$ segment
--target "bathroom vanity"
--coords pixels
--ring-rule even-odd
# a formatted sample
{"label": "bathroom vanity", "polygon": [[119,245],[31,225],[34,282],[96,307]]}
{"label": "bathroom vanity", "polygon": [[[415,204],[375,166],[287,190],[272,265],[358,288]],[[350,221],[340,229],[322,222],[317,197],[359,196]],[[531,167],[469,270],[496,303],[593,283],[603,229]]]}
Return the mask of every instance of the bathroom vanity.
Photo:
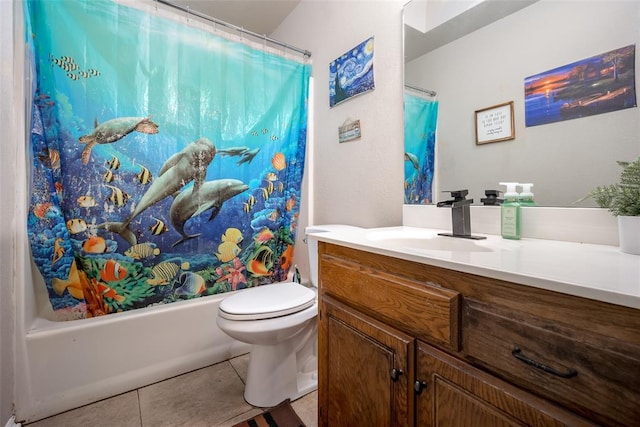
{"label": "bathroom vanity", "polygon": [[365,425],[370,426],[521,425],[542,426],[565,425],[598,425],[629,426],[640,425],[640,257],[619,253],[616,247],[527,239],[517,242],[505,242],[495,235],[480,243],[435,236],[436,232],[400,227],[396,229],[319,235],[319,426]]}

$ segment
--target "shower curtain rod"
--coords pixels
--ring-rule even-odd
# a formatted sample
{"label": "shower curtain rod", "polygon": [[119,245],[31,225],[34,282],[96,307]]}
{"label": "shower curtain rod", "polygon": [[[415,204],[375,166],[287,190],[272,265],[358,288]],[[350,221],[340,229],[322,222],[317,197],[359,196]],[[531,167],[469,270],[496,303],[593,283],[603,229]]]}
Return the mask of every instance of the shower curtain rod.
{"label": "shower curtain rod", "polygon": [[271,38],[263,34],[262,35],[254,32],[218,19],[199,12],[191,10],[189,7],[185,7],[167,0],[154,0],[157,2],[169,6],[211,22],[230,28],[236,31],[250,35],[258,39],[262,39],[269,42],[286,48],[287,49],[300,53],[307,57],[311,58],[311,52],[308,51]]}
{"label": "shower curtain rod", "polygon": [[425,93],[433,97],[434,97],[438,94],[435,91],[424,89],[406,84],[404,86],[407,88],[415,90],[421,92]]}

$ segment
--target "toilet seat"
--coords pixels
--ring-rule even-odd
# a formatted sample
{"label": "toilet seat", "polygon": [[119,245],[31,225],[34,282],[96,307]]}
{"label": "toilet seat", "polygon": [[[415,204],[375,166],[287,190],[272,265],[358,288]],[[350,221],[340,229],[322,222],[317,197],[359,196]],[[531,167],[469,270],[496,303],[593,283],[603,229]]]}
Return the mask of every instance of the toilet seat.
{"label": "toilet seat", "polygon": [[219,304],[219,316],[229,320],[262,320],[289,315],[307,309],[315,304],[316,293],[310,289],[297,283],[290,282],[270,285],[264,285],[240,291],[234,295],[226,298]]}

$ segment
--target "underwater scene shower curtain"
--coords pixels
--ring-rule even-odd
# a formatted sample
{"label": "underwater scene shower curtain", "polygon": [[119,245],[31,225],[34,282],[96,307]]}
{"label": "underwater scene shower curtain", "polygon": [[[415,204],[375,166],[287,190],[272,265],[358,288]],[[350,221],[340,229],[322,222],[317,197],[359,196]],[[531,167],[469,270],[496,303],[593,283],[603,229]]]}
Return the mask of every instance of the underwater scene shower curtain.
{"label": "underwater scene shower curtain", "polygon": [[259,44],[243,43],[204,24],[142,4],[138,7],[106,0],[32,0],[25,3],[26,38],[33,76],[30,126],[31,162],[31,200],[28,228],[33,258],[45,281],[51,304],[59,321],[98,316],[266,284],[285,279],[291,267],[306,146],[307,100],[311,65],[302,58],[289,58]]}
{"label": "underwater scene shower curtain", "polygon": [[429,204],[433,203],[432,190],[434,174],[436,131],[438,111],[438,101],[427,99],[422,96],[404,92],[405,136],[405,166],[404,170],[405,178],[404,184],[405,194],[404,200],[405,204]]}

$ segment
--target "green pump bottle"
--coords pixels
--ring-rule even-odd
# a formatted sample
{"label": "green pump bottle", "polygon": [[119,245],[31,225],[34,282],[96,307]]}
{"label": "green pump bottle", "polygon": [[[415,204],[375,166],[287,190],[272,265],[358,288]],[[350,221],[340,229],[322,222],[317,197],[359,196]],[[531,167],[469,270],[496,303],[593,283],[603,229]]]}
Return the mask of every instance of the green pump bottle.
{"label": "green pump bottle", "polygon": [[525,207],[530,206],[536,206],[534,199],[534,195],[531,190],[533,183],[520,183],[519,186],[522,187],[522,191],[520,192],[518,200],[521,206]]}
{"label": "green pump bottle", "polygon": [[521,206],[518,200],[518,194],[516,191],[516,187],[519,183],[507,182],[502,182],[498,184],[507,186],[507,190],[504,194],[504,201],[501,206],[501,234],[503,238],[517,240],[521,238]]}

